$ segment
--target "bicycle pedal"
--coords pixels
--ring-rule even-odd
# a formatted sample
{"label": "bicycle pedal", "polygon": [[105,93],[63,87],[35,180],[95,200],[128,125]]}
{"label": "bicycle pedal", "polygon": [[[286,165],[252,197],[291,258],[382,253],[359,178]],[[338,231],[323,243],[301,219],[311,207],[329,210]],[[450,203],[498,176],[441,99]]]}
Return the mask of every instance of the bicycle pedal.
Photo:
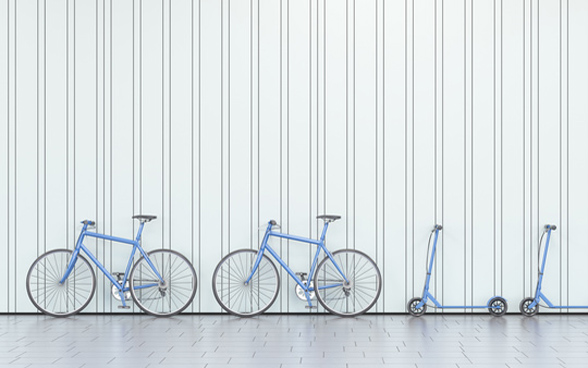
{"label": "bicycle pedal", "polygon": [[120,305],[119,307],[118,305],[118,309],[130,309],[130,306],[124,306]]}

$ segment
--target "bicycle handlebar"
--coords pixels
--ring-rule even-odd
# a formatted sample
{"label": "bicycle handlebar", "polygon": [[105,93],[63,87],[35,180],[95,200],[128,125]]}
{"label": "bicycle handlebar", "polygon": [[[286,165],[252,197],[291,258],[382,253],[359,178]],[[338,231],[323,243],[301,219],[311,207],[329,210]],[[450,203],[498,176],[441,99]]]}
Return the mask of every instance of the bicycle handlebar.
{"label": "bicycle handlebar", "polygon": [[554,225],[546,224],[544,227],[545,231],[551,230],[555,231],[557,229],[556,225]]}
{"label": "bicycle handlebar", "polygon": [[95,221],[87,220],[83,220],[85,221],[80,222],[85,225],[92,226],[96,225],[96,222]]}
{"label": "bicycle handlebar", "polygon": [[436,224],[434,227],[433,231],[438,230],[442,230],[443,228],[443,226],[439,224]]}

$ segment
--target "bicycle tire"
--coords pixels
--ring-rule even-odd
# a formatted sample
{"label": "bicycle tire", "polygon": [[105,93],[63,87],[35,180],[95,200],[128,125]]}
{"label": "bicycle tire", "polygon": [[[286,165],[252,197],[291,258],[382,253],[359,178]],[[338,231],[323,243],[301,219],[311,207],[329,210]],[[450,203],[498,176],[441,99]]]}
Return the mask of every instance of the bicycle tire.
{"label": "bicycle tire", "polygon": [[[159,249],[146,253],[165,283],[161,283],[143,256],[134,265],[129,276],[131,296],[136,305],[147,314],[159,317],[166,317],[176,315],[185,310],[193,300],[197,289],[197,278],[196,273],[190,261],[180,253],[170,249]],[[157,286],[148,287],[156,282]]]}
{"label": "bicycle tire", "polygon": [[[380,272],[375,262],[368,256],[360,251],[348,249],[342,249],[332,253],[333,258],[345,274],[348,281],[347,284],[329,257],[325,257],[318,265],[314,278],[315,293],[320,304],[329,312],[344,317],[353,317],[364,313],[370,309],[377,301],[381,292],[382,282]],[[334,284],[341,286],[330,286]]]}
{"label": "bicycle tire", "polygon": [[66,249],[56,249],[45,253],[38,257],[29,268],[26,279],[27,295],[35,307],[42,313],[56,317],[67,317],[78,313],[88,305],[93,296],[96,286],[96,277],[90,264],[85,258],[78,254],[73,270],[63,284],[59,283],[69,264],[73,251]]}
{"label": "bicycle tire", "polygon": [[264,254],[259,265],[248,285],[244,285],[257,258],[258,252],[250,249],[242,249],[230,253],[221,260],[215,269],[212,278],[213,293],[220,306],[230,314],[241,317],[251,317],[261,314],[271,307],[277,298],[280,286],[280,280],[276,265]]}

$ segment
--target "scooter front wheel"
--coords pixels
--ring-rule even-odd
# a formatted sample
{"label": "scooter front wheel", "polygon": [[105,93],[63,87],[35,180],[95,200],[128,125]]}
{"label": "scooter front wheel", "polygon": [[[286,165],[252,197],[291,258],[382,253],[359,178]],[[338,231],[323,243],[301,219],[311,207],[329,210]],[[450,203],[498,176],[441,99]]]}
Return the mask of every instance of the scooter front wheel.
{"label": "scooter front wheel", "polygon": [[533,307],[531,308],[530,306],[533,302],[536,299],[529,297],[522,300],[519,306],[520,312],[524,315],[528,317],[531,317],[537,314],[539,310],[539,305],[537,304]]}
{"label": "scooter front wheel", "polygon": [[505,299],[501,297],[495,297],[490,300],[488,309],[491,315],[496,316],[503,316],[507,311],[508,307],[507,303]]}
{"label": "scooter front wheel", "polygon": [[410,300],[407,304],[407,311],[413,316],[418,317],[422,315],[426,312],[427,306],[428,305],[424,304],[419,308],[417,308],[417,305],[421,302],[422,298],[416,297]]}

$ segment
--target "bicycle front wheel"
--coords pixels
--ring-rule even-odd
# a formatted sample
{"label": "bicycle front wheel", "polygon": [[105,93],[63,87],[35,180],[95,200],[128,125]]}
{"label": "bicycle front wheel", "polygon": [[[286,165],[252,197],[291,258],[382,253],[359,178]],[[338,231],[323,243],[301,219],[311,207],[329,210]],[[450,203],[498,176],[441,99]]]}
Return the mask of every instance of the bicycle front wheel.
{"label": "bicycle front wheel", "polygon": [[163,280],[162,282],[144,257],[140,258],[133,267],[130,274],[130,289],[133,300],[141,310],[148,314],[161,317],[176,315],[186,309],[192,301],[195,295],[197,287],[197,279],[195,270],[189,260],[181,254],[172,250],[160,249],[147,253],[149,259]]}
{"label": "bicycle front wheel", "polygon": [[318,266],[314,278],[315,291],[319,302],[325,309],[334,314],[345,317],[357,316],[366,312],[376,303],[381,291],[381,275],[377,266],[373,260],[362,252],[344,249],[332,253],[334,263],[329,257],[325,257]]}
{"label": "bicycle front wheel", "polygon": [[244,317],[251,317],[263,313],[273,304],[277,297],[280,285],[280,281],[277,269],[271,260],[267,256],[263,255],[258,267],[248,283],[246,283],[251,274],[258,255],[257,251],[246,249],[242,249],[229,254],[220,261],[213,274],[212,283],[214,296],[221,307],[226,311],[234,315]]}
{"label": "bicycle front wheel", "polygon": [[79,255],[70,274],[62,285],[60,282],[69,265],[73,252],[66,249],[57,249],[48,252],[37,258],[29,269],[26,280],[27,294],[34,306],[40,311],[46,314],[57,317],[66,317],[78,313],[88,305],[95,291],[96,281],[95,275],[88,261]]}

